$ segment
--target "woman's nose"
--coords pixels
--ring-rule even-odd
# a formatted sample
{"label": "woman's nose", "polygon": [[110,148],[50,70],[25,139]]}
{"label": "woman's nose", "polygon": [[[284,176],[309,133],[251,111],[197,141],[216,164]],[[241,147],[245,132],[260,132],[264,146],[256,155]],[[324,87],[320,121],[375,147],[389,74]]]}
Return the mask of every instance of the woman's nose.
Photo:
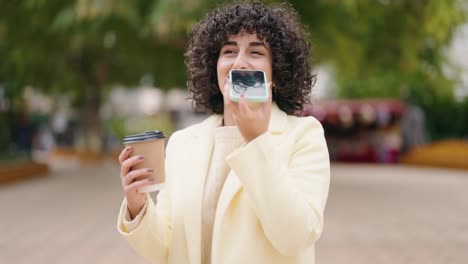
{"label": "woman's nose", "polygon": [[247,59],[244,55],[240,54],[239,53],[233,65],[233,69],[247,69],[248,67],[248,63]]}

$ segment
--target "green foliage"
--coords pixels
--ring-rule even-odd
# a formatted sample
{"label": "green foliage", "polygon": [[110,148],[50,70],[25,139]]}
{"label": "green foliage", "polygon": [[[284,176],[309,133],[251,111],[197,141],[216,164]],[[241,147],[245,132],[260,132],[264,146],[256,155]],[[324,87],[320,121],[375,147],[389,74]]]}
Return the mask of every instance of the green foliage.
{"label": "green foliage", "polygon": [[136,117],[130,118],[126,118],[118,117],[114,116],[105,121],[106,127],[109,132],[120,140],[122,141],[125,136],[131,134],[136,134],[141,133],[145,131],[153,130],[156,128],[161,131],[165,134],[167,138],[174,132],[175,126],[173,122],[167,113],[166,113],[155,116]]}
{"label": "green foliage", "polygon": [[457,26],[466,21],[466,12],[461,7],[460,1],[453,0],[401,1],[324,1],[291,1],[300,12],[303,18],[304,22],[308,24],[313,34],[312,40],[315,44],[316,53],[320,61],[332,64],[335,68],[339,86],[339,94],[344,97],[406,97],[409,87],[416,85],[420,86],[421,79],[427,79],[424,89],[434,90],[442,94],[452,94],[453,82],[442,73],[442,68],[446,61],[443,50],[450,41]]}
{"label": "green foliage", "polygon": [[[1,128],[0,126],[0,153],[6,153],[7,153],[9,148],[9,144],[11,141],[11,137],[10,128],[6,126],[2,126]],[[0,113],[0,124],[8,124],[12,122],[12,118],[11,113]]]}
{"label": "green foliage", "polygon": [[[345,98],[386,97],[399,98],[420,106],[425,110],[431,135],[435,139],[445,137],[460,137],[468,134],[468,128],[462,123],[467,123],[467,104],[457,103],[452,95],[457,78],[448,76],[443,72],[444,67],[451,67],[445,55],[445,50],[452,39],[455,31],[460,25],[467,22],[467,5],[458,0],[394,1],[388,0],[372,1],[368,0],[358,1],[353,0],[333,1],[327,0],[305,1],[291,1],[301,14],[304,22],[309,25],[318,61],[333,66],[338,86],[338,95]],[[451,114],[457,119],[445,118]]]}
{"label": "green foliage", "polygon": [[421,89],[413,88],[409,101],[421,107],[425,112],[427,120],[427,127],[430,133],[432,140],[436,140],[448,138],[466,138],[468,134],[468,98],[466,98],[460,102],[454,101],[453,96],[442,95],[438,95],[430,91]]}
{"label": "green foliage", "polygon": [[[89,93],[105,94],[105,88],[117,83],[135,86],[145,74],[151,76],[155,85],[162,88],[183,87],[186,79],[183,55],[186,35],[203,14],[224,1],[204,0],[116,0],[104,1],[82,0],[69,1],[51,0],[26,0],[22,1],[0,1],[0,84],[6,88],[6,97],[18,98],[24,85],[33,85],[49,93],[68,93],[77,98],[76,105],[88,105],[99,96],[90,97]],[[442,121],[436,120],[432,109],[459,107],[466,109],[466,104],[456,104],[452,97],[455,78],[449,78],[442,69],[448,64],[444,51],[458,26],[467,21],[467,4],[459,0],[396,1],[391,0],[290,0],[291,4],[297,9],[312,33],[311,37],[317,61],[333,67],[337,80],[339,97],[397,97],[422,106],[428,115],[434,135],[450,135],[449,129],[465,129],[454,134],[468,134],[466,128],[442,125]],[[447,127],[447,131],[438,133],[441,127]],[[278,0],[268,0],[267,2],[282,2]]]}
{"label": "green foliage", "polygon": [[160,41],[151,30],[154,11],[151,7],[155,1],[91,1],[87,0],[67,1],[48,1],[31,0],[19,2],[5,1],[0,2],[0,55],[2,59],[0,66],[0,82],[6,89],[9,98],[18,98],[25,85],[31,85],[53,94],[69,93],[79,99],[86,100],[84,87],[89,86],[104,88],[116,83],[134,85],[138,83],[143,75],[152,75],[156,85],[166,88],[185,85],[185,75],[183,57],[183,38],[179,37],[170,40]]}

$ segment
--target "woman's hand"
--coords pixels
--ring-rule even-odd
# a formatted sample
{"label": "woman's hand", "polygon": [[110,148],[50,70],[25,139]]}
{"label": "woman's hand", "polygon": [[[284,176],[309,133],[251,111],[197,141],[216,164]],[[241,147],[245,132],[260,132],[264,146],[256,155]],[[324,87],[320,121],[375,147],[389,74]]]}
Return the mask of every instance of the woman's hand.
{"label": "woman's hand", "polygon": [[119,162],[121,165],[121,170],[120,174],[122,185],[127,202],[127,206],[132,220],[139,213],[145,204],[146,200],[147,194],[138,192],[138,188],[152,184],[154,184],[152,180],[147,177],[153,173],[153,169],[145,168],[134,170],[132,170],[132,166],[134,166],[144,161],[144,157],[138,155],[130,157],[132,151],[131,147],[127,147],[119,154]]}
{"label": "woman's hand", "polygon": [[230,100],[229,91],[231,84],[230,80],[227,80],[224,86],[224,91],[223,95],[224,99],[224,114],[231,114],[234,121],[246,143],[248,143],[268,130],[271,111],[272,97],[271,82],[268,83],[269,97],[267,101],[263,103],[255,103],[250,106],[246,98],[245,94],[242,94],[240,99],[237,103]]}

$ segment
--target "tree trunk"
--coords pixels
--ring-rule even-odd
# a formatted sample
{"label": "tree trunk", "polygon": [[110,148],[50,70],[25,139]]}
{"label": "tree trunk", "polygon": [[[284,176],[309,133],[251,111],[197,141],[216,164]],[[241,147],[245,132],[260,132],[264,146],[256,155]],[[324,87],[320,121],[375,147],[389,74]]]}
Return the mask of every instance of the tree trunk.
{"label": "tree trunk", "polygon": [[100,116],[101,96],[101,86],[96,84],[94,85],[88,85],[86,88],[85,101],[84,107],[81,114],[83,129],[82,147],[84,152],[90,152],[98,154],[102,152],[103,147],[102,140],[102,121]]}
{"label": "tree trunk", "polygon": [[97,154],[101,154],[103,150],[103,138],[104,138],[101,118],[100,113],[100,109],[102,101],[102,89],[104,84],[107,79],[108,65],[105,61],[98,65],[96,72],[88,71],[84,71],[88,82],[86,89],[84,104],[81,115],[83,130],[81,149],[83,152]]}

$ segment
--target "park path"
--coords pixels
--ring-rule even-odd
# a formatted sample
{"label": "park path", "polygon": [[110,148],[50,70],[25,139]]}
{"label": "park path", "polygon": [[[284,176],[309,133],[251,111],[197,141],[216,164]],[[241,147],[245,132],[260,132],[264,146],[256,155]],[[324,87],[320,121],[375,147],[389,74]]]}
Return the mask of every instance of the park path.
{"label": "park path", "polygon": [[[317,246],[317,264],[351,264],[422,263],[461,264],[468,263],[468,172],[395,166],[381,166],[332,164],[332,180],[325,221],[325,230]],[[45,264],[56,263],[81,263],[142,264],[147,262],[136,254],[116,231],[116,218],[122,197],[118,174],[118,167],[115,163],[109,162],[100,166],[55,170],[47,177],[33,179],[0,186],[0,204],[1,212],[0,223],[3,229],[0,236],[0,263],[22,264],[27,263]]]}

